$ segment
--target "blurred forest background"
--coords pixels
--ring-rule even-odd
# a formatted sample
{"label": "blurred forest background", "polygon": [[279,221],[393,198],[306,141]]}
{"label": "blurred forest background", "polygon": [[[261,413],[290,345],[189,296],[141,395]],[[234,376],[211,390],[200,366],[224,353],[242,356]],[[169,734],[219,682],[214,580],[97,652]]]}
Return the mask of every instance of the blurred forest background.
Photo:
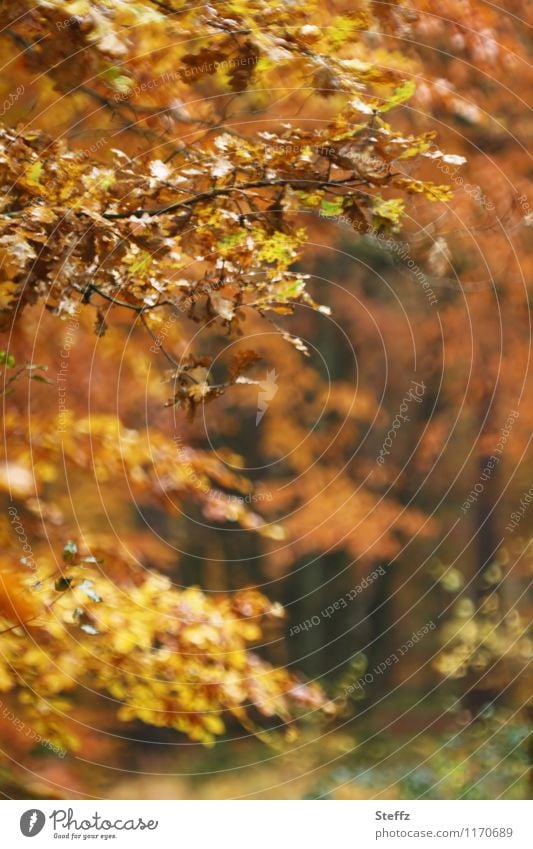
{"label": "blurred forest background", "polygon": [[[0,523],[0,791],[7,798],[530,798],[533,779],[530,633],[533,518],[531,340],[532,125],[531,6],[519,0],[498,7],[480,0],[418,0],[399,6],[377,2],[223,2],[196,8],[180,2],[17,2],[2,11],[0,88],[3,178],[0,247],[4,429]],[[222,189],[193,208],[194,245],[166,210],[174,198]],[[319,156],[328,182],[355,173],[362,179],[359,193],[327,194],[308,172]],[[277,298],[224,278],[240,262],[239,279],[265,263]],[[256,194],[228,199],[237,169],[251,168]],[[97,234],[92,243],[76,229],[81,194]],[[358,121],[356,143],[339,138],[346,95],[353,109],[343,128]],[[163,207],[166,231],[135,211]],[[152,257],[174,240],[164,265],[151,267]],[[395,141],[384,144],[385,119],[394,122]],[[347,96],[339,62],[355,81]],[[159,316],[148,311],[162,297],[169,299]],[[295,180],[307,181],[305,197],[296,198]],[[284,179],[292,192],[267,194]],[[247,230],[254,214],[264,235]],[[308,139],[321,132],[319,150]]]}

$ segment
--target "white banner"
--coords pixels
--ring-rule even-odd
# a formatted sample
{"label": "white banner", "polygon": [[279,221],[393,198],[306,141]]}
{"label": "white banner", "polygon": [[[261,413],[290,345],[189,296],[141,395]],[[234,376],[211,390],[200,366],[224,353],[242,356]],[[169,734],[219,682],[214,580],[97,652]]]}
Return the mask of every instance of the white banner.
{"label": "white banner", "polygon": [[115,847],[119,849],[142,847],[201,849],[273,849],[367,849],[371,846],[416,849],[444,847],[503,847],[507,849],[531,849],[533,842],[531,822],[533,803],[515,801],[244,801],[83,801],[4,801],[0,809],[2,828],[0,843],[1,849],[59,847],[71,844]]}

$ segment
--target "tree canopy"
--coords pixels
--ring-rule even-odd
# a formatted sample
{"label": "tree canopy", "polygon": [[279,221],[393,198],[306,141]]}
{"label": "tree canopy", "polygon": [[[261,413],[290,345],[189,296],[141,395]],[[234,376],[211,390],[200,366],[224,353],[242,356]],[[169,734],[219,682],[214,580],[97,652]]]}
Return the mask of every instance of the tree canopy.
{"label": "tree canopy", "polygon": [[[15,0],[3,6],[3,112],[1,120],[0,281],[5,458],[0,470],[0,486],[6,506],[0,525],[4,551],[0,560],[0,690],[39,737],[76,752],[110,703],[118,720],[174,729],[210,747],[236,720],[249,732],[293,739],[301,717],[336,715],[340,707],[323,684],[310,680],[281,653],[279,663],[256,647],[261,640],[275,642],[284,606],[267,598],[269,578],[321,553],[347,553],[368,569],[397,556],[405,538],[431,539],[441,527],[422,500],[411,496],[446,439],[449,410],[435,406],[429,379],[442,365],[436,326],[425,315],[439,301],[454,367],[443,392],[458,392],[469,342],[462,307],[445,292],[459,265],[464,285],[477,285],[475,250],[448,237],[450,201],[457,198],[461,167],[476,157],[468,143],[423,114],[459,110],[460,99],[445,82],[458,69],[439,66],[438,46],[428,57],[416,45],[421,32],[440,43],[435,3],[409,3],[229,0],[206,6],[173,0]],[[333,376],[329,385],[317,373],[312,340],[316,322],[342,312],[359,355],[371,336],[370,324],[342,293],[313,278],[324,244],[334,244],[342,228],[365,250],[419,278],[413,311],[426,374],[420,395],[390,401],[391,417],[408,402],[421,445],[412,481],[401,480],[400,458],[375,466],[391,430],[376,434],[380,403],[371,368],[356,389],[334,372],[347,350],[321,330]],[[452,628],[435,664],[445,676],[479,669],[479,657],[501,658],[522,632],[522,620],[506,621],[480,653],[473,644],[499,611],[485,608],[472,638]],[[489,393],[480,371],[499,368],[493,304],[482,295],[470,313],[479,324],[479,377],[468,407],[489,443],[504,422],[484,419]],[[358,304],[378,315],[398,373],[411,375],[407,335],[389,304],[357,279]],[[278,387],[265,389],[261,368],[266,359],[273,381],[278,363],[285,370],[277,417],[242,444],[235,418],[263,391],[262,416]],[[196,576],[184,587],[175,562],[190,561],[216,525],[238,535],[209,553],[213,592]],[[493,253],[495,206],[485,194],[467,198],[469,220]],[[501,280],[510,316],[524,329],[530,315],[513,298],[513,285]],[[276,499],[271,497],[271,472],[253,476],[280,455],[286,458]],[[215,565],[230,555],[240,564],[222,592]],[[459,9],[457,25],[472,52],[477,38]],[[259,561],[267,563],[259,577],[241,571],[240,560]],[[354,442],[368,437],[368,455],[355,454]],[[480,108],[491,109],[490,93],[479,93]],[[485,569],[484,599],[494,585]],[[333,430],[320,417],[327,404]],[[485,9],[486,26],[498,26]]]}

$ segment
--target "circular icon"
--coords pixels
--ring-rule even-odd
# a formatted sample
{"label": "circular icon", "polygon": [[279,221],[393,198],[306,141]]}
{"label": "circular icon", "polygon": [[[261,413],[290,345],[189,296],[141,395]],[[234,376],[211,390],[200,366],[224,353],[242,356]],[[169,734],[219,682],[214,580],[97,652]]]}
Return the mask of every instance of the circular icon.
{"label": "circular icon", "polygon": [[45,824],[46,818],[44,813],[37,809],[30,809],[22,814],[20,821],[20,828],[23,835],[27,837],[33,837],[40,833]]}

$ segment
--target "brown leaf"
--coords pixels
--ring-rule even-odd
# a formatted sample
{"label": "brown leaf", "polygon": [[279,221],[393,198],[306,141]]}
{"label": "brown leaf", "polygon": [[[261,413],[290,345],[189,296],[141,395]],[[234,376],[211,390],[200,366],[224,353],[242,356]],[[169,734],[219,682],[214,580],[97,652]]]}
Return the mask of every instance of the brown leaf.
{"label": "brown leaf", "polygon": [[362,234],[368,233],[369,228],[369,224],[365,216],[363,211],[354,199],[348,199],[343,205],[343,214],[349,219],[353,229]]}
{"label": "brown leaf", "polygon": [[233,356],[229,368],[229,373],[230,379],[233,383],[241,374],[255,363],[261,359],[260,355],[250,349],[242,350]]}

